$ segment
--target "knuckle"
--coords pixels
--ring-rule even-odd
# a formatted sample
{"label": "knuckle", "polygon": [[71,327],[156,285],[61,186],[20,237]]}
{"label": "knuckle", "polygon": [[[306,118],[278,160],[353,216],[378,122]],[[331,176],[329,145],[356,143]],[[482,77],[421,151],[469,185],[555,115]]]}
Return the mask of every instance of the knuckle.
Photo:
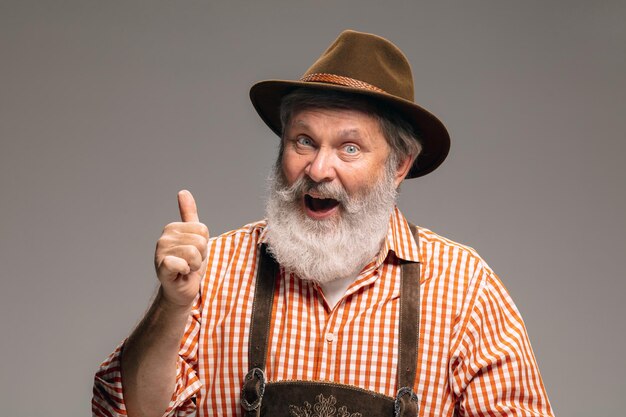
{"label": "knuckle", "polygon": [[207,239],[204,239],[204,237],[200,243],[201,254],[202,253],[204,257],[208,251],[208,243]]}
{"label": "knuckle", "polygon": [[198,270],[202,262],[201,254],[195,246],[187,246],[186,249],[186,257],[187,262],[192,270]]}
{"label": "knuckle", "polygon": [[186,246],[199,247],[201,237],[195,234],[188,233],[179,236],[178,244],[182,246]]}
{"label": "knuckle", "polygon": [[168,235],[163,235],[157,240],[156,249],[157,251],[161,251],[164,250],[173,245],[173,239]]}
{"label": "knuckle", "polygon": [[193,235],[193,242],[194,246],[199,247],[197,248],[202,248],[203,245],[206,245],[206,240],[203,236],[196,234]]}
{"label": "knuckle", "polygon": [[194,245],[184,244],[186,245],[179,245],[172,250],[179,255],[178,256],[182,258],[189,263],[196,257],[199,255],[198,250]]}
{"label": "knuckle", "polygon": [[205,238],[201,238],[200,243],[200,251],[203,258],[206,257],[206,256],[208,252],[208,240]]}
{"label": "knuckle", "polygon": [[169,275],[171,275],[175,268],[175,265],[173,265],[172,261],[166,257],[160,260],[160,262],[156,263],[157,276],[161,279]]}
{"label": "knuckle", "polygon": [[176,232],[178,231],[183,223],[179,222],[171,222],[166,225],[163,230],[163,234],[166,234]]}

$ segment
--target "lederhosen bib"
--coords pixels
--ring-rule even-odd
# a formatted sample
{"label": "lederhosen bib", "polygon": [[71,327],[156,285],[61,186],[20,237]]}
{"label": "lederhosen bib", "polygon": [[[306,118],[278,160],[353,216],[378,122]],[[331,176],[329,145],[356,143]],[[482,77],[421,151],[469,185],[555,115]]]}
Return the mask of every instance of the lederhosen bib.
{"label": "lederhosen bib", "polygon": [[[264,373],[275,284],[279,271],[277,263],[267,252],[266,246],[262,244],[260,263],[257,274],[249,341],[249,371],[244,380],[241,395],[241,403],[245,417],[273,416],[278,417],[361,417],[377,416],[400,417],[417,417],[419,409],[418,399],[412,388],[414,384],[416,373],[419,330],[419,284],[420,274],[419,263],[402,261],[401,270],[400,311],[397,382],[398,391],[395,398],[354,386],[325,381],[288,381],[266,382]],[[411,229],[417,243],[418,236],[416,227],[411,224]]]}

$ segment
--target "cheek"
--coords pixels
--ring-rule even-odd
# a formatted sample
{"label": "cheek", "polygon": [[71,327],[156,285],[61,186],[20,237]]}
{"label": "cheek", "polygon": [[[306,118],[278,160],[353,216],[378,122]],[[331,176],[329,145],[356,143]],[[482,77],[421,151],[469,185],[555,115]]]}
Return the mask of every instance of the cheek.
{"label": "cheek", "polygon": [[377,164],[367,164],[357,167],[350,167],[353,169],[346,169],[342,171],[341,180],[342,183],[347,192],[352,195],[358,195],[371,189],[371,188],[376,182],[381,180],[385,168],[384,164],[375,163]]}
{"label": "cheek", "polygon": [[370,178],[361,170],[347,169],[339,170],[337,172],[337,176],[339,181],[343,187],[350,195],[354,195],[359,193],[363,188],[367,188],[368,184],[371,182],[372,178]]}
{"label": "cheek", "polygon": [[351,179],[349,180],[344,180],[343,184],[346,190],[349,194],[353,196],[360,195],[365,191],[369,189],[371,182],[369,181],[364,181],[361,179]]}
{"label": "cheek", "polygon": [[284,176],[289,184],[293,184],[303,173],[306,165],[302,158],[298,158],[297,156],[290,155],[286,152],[285,152],[282,159],[281,164]]}

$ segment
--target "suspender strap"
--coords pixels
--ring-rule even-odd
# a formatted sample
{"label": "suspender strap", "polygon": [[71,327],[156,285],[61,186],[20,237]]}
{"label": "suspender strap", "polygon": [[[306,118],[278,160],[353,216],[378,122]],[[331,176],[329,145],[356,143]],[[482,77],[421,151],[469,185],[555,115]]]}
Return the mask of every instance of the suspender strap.
{"label": "suspender strap", "polygon": [[256,279],[249,338],[249,350],[248,354],[249,366],[249,371],[244,380],[240,398],[245,417],[258,417],[260,413],[260,407],[265,390],[265,375],[264,371],[266,359],[271,315],[276,277],[278,272],[278,266],[275,260],[267,251],[266,245],[262,245],[259,253],[260,259]]}
{"label": "suspender strap", "polygon": [[[400,309],[398,355],[397,384],[398,390],[395,403],[395,416],[418,416],[419,400],[413,390],[416,374],[419,337],[420,297],[420,264],[416,262],[408,262],[404,261],[402,265],[400,299]],[[415,225],[409,224],[417,245],[419,245],[418,231]]]}
{"label": "suspender strap", "polygon": [[267,247],[264,243],[260,249],[260,260],[256,280],[256,284],[251,321],[249,340],[249,370],[256,368],[263,370],[265,369],[265,365],[273,301],[276,277],[278,273],[278,266],[275,260],[267,251]]}
{"label": "suspender strap", "polygon": [[[400,305],[399,340],[398,349],[398,369],[397,374],[398,388],[407,387],[412,388],[415,380],[417,363],[417,355],[419,336],[420,290],[419,292],[420,272],[420,267],[419,263],[413,262],[404,262],[401,267],[402,269]],[[418,241],[417,228],[413,225],[409,225],[417,243]]]}

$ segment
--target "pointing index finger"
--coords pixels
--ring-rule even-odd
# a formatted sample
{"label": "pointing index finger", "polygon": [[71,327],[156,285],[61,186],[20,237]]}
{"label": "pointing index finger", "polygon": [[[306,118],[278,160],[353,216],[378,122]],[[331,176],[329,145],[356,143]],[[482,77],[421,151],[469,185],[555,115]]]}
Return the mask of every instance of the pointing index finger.
{"label": "pointing index finger", "polygon": [[178,194],[178,202],[181,219],[184,222],[199,222],[196,204],[194,199],[191,193],[187,190],[181,190]]}

